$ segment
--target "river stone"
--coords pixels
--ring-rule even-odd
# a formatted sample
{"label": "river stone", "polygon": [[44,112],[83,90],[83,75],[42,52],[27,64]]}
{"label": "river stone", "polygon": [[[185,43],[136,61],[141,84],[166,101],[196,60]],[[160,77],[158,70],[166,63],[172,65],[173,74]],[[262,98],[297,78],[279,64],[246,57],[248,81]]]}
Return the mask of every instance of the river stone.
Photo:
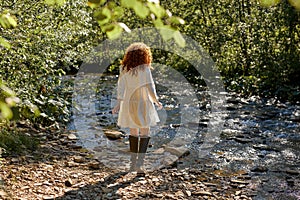
{"label": "river stone", "polygon": [[68,137],[69,140],[76,140],[77,138],[78,137],[74,134],[69,134]]}
{"label": "river stone", "polygon": [[235,139],[234,137],[235,141],[236,141],[243,144],[248,143],[253,141],[250,139],[244,138],[240,138],[236,137]]}
{"label": "river stone", "polygon": [[228,136],[239,135],[237,134],[242,134],[243,132],[239,130],[229,129],[226,129],[222,130],[221,134]]}
{"label": "river stone", "polygon": [[165,152],[164,149],[165,148],[160,148],[158,149],[154,151],[153,150],[153,154],[163,154]]}
{"label": "river stone", "polygon": [[56,197],[52,195],[50,196],[43,196],[43,200],[54,200],[55,198]]}
{"label": "river stone", "polygon": [[235,179],[231,179],[232,184],[233,183],[242,184],[248,184],[250,183],[242,180]]}
{"label": "river stone", "polygon": [[207,191],[196,191],[192,193],[195,195],[206,195],[210,196],[213,194]]}
{"label": "river stone", "polygon": [[95,170],[100,169],[100,163],[95,161],[94,162],[90,162],[88,165],[88,167]]}
{"label": "river stone", "polygon": [[250,170],[253,172],[267,172],[268,170],[268,168],[263,166],[257,166],[253,168]]}
{"label": "river stone", "polygon": [[109,130],[105,131],[104,134],[105,134],[107,138],[112,139],[119,139],[123,137],[123,133],[119,131]]}
{"label": "river stone", "polygon": [[171,166],[175,165],[177,160],[178,160],[178,157],[174,155],[169,155],[165,157],[164,158],[162,161],[162,166],[159,167],[159,169],[163,168],[165,164],[166,167],[167,166]]}
{"label": "river stone", "polygon": [[165,151],[170,152],[170,153],[179,157],[186,155],[190,153],[188,148],[182,147],[177,147],[165,146],[164,149],[165,147]]}
{"label": "river stone", "polygon": [[294,175],[298,175],[300,172],[296,170],[287,169],[284,171],[288,174]]}
{"label": "river stone", "polygon": [[74,156],[74,162],[81,163],[83,163],[85,160],[85,158],[81,156]]}

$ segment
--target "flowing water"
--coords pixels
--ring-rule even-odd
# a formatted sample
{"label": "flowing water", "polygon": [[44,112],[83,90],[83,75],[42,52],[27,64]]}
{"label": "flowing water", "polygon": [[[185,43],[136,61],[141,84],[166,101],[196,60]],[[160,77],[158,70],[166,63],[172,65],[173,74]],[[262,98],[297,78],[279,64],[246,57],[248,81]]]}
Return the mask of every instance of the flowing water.
{"label": "flowing water", "polygon": [[[178,85],[175,89],[167,85],[164,80],[156,78],[156,84],[158,95],[164,106],[163,110],[158,110],[161,122],[155,127],[151,127],[151,146],[148,150],[146,164],[147,170],[155,170],[174,163],[179,167],[204,167],[219,170],[230,170],[235,171],[242,170],[250,172],[252,182],[251,187],[256,188],[259,192],[257,199],[265,199],[268,195],[285,194],[293,198],[300,198],[300,185],[299,181],[300,163],[300,106],[288,103],[280,103],[273,99],[265,100],[258,97],[242,98],[233,94],[212,94],[193,86]],[[112,115],[110,111],[116,103],[116,89],[117,77],[94,75],[77,75],[74,81],[73,108],[72,122],[69,127],[76,134],[79,139],[78,143],[84,147],[94,152],[96,158],[108,166],[125,170],[129,168],[129,154],[125,152],[128,147],[128,129],[120,129],[116,124],[118,115]],[[224,110],[214,110],[212,99],[213,95],[217,97],[226,95],[226,101],[222,102]],[[123,132],[123,138],[116,140],[110,140],[103,133],[107,130],[115,130]],[[163,151],[168,147],[175,149],[178,154],[171,151]],[[190,155],[184,156],[186,151],[182,147],[189,149]],[[176,82],[168,84],[176,85]]]}

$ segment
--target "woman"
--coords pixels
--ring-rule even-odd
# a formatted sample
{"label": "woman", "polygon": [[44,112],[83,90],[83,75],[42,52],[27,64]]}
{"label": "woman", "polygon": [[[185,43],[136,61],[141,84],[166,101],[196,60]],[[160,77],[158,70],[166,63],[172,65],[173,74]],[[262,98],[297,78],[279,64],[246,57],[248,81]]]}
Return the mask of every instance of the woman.
{"label": "woman", "polygon": [[155,103],[161,110],[162,105],[158,100],[156,93],[154,82],[152,78],[151,70],[152,55],[149,47],[143,43],[133,43],[127,48],[123,59],[121,62],[120,74],[118,82],[117,104],[112,111],[113,114],[119,112],[118,119],[118,126],[125,128],[130,128],[130,133],[129,140],[131,155],[131,164],[130,171],[136,171],[138,175],[144,175],[143,165],[145,156],[150,138],[149,131],[150,133],[150,126],[154,126],[160,120],[154,106]]}

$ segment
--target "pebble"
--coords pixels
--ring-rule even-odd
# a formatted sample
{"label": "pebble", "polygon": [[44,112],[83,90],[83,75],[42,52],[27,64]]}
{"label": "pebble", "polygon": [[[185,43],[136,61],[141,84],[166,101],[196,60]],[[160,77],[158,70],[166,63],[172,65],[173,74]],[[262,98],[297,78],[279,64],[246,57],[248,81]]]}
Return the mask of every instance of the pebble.
{"label": "pebble", "polygon": [[192,192],[188,190],[185,191],[185,192],[188,197],[190,197],[192,194]]}
{"label": "pebble", "polygon": [[300,172],[296,170],[286,169],[285,171],[287,174],[296,175],[300,174]]}
{"label": "pebble", "polygon": [[85,162],[85,158],[82,156],[75,156],[73,157],[74,161],[75,162],[80,163],[84,163]]}
{"label": "pebble", "polygon": [[252,142],[252,139],[242,138],[234,138],[235,140],[236,141],[243,144],[247,143]]}
{"label": "pebble", "polygon": [[195,195],[206,195],[210,196],[213,194],[207,191],[196,191],[192,193]]}
{"label": "pebble", "polygon": [[69,134],[68,137],[69,140],[77,140],[77,136],[74,134]]}
{"label": "pebble", "polygon": [[251,169],[252,172],[262,172],[260,173],[264,172],[267,172],[268,170],[268,168],[264,166],[257,166]]}
{"label": "pebble", "polygon": [[[36,155],[12,158],[3,158],[2,162],[7,161],[0,172],[1,176],[6,177],[5,182],[10,194],[26,199],[47,198],[51,199],[53,194],[67,200],[92,199],[191,199],[252,199],[261,199],[263,191],[266,196],[295,192],[299,190],[299,170],[296,166],[297,151],[290,146],[293,141],[289,137],[289,133],[285,133],[287,137],[278,139],[287,139],[288,143],[284,140],[276,140],[277,145],[288,148],[295,157],[289,157],[289,162],[295,161],[294,166],[287,166],[285,158],[280,156],[274,145],[273,137],[281,123],[287,125],[292,123],[288,117],[277,124],[276,115],[269,115],[275,119],[270,120],[268,114],[264,111],[263,117],[264,121],[258,121],[259,109],[264,110],[263,106],[258,108],[247,108],[243,110],[235,109],[230,115],[223,133],[223,139],[214,148],[223,154],[211,154],[204,158],[198,159],[197,164],[181,169],[180,161],[184,167],[193,162],[193,149],[188,148],[189,155],[178,160],[180,156],[184,155],[185,150],[179,151],[182,146],[177,145],[161,148],[154,150],[150,149],[147,158],[154,155],[151,161],[158,163],[162,170],[150,171],[142,178],[137,178],[135,173],[125,174],[115,169],[115,166],[103,166],[100,161],[108,160],[107,154],[112,156],[112,163],[120,162],[124,165],[129,164],[129,157],[125,159],[114,156],[117,151],[105,149],[104,153],[99,155],[98,162],[90,158],[91,152],[81,152],[82,146],[70,140],[76,140],[74,136],[67,135],[50,137],[41,148],[48,150],[41,156],[42,162],[36,162]],[[107,140],[95,123],[98,139],[104,138],[106,142],[121,147],[125,142],[121,140],[111,141]],[[174,124],[173,129],[166,126],[166,129],[173,131],[177,128],[188,128],[189,126],[178,125]],[[0,199],[7,194],[0,190]],[[159,156],[165,156],[162,160],[155,159]],[[201,125],[200,129],[206,129],[205,125]],[[276,127],[272,130],[267,130],[272,126]],[[268,173],[250,173],[252,172],[270,172]],[[102,150],[102,145],[95,146]],[[271,171],[275,166],[278,171]],[[191,127],[198,126],[195,122]],[[154,140],[153,147],[157,145]],[[249,143],[252,145],[240,145]],[[239,115],[241,111],[244,115]],[[78,134],[76,139],[80,139]],[[241,173],[241,169],[246,172]],[[220,173],[215,173],[218,169]],[[259,157],[260,152],[263,156]]]}
{"label": "pebble", "polygon": [[64,184],[66,185],[64,186],[70,187],[74,184],[73,183],[71,179],[67,179],[69,180],[66,180]]}
{"label": "pebble", "polygon": [[248,184],[250,183],[242,180],[232,179],[231,180],[232,183],[244,184]]}
{"label": "pebble", "polygon": [[106,136],[107,137],[110,139],[115,139],[113,140],[117,139],[121,139],[124,135],[122,132],[118,131],[110,130],[106,130],[104,133]]}
{"label": "pebble", "polygon": [[8,196],[6,192],[2,190],[0,190],[0,197],[7,197]]}
{"label": "pebble", "polygon": [[88,163],[88,167],[94,170],[100,169],[100,165],[101,166],[99,162],[93,161],[95,162],[92,162]]}
{"label": "pebble", "polygon": [[53,195],[49,196],[45,196],[41,197],[44,199],[42,200],[54,200],[55,198],[55,196]]}

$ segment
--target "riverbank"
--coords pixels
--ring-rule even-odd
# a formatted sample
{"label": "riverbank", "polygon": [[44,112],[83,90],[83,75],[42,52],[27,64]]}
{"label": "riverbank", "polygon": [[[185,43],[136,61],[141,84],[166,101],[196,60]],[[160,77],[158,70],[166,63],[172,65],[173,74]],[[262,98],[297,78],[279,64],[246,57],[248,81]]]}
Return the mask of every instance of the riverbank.
{"label": "riverbank", "polygon": [[[299,106],[255,99],[246,99],[235,97],[227,100],[226,108],[228,112],[223,129],[220,135],[220,141],[213,147],[208,155],[203,158],[197,156],[198,148],[203,142],[201,135],[189,146],[189,152],[175,162],[171,166],[165,165],[162,169],[151,171],[144,177],[138,178],[132,173],[128,174],[101,162],[101,157],[93,157],[94,152],[83,147],[73,132],[58,132],[54,133],[41,131],[36,133],[43,139],[39,147],[35,150],[18,157],[7,157],[2,160],[1,181],[1,190],[0,194],[2,199],[117,199],[251,199],[255,200],[268,199],[300,199],[300,163]],[[205,121],[199,123],[199,132],[204,134],[208,129]],[[184,124],[174,124],[164,128],[166,132],[175,130]],[[125,137],[112,142],[123,144],[127,142]],[[151,147],[148,152],[156,151]]]}

